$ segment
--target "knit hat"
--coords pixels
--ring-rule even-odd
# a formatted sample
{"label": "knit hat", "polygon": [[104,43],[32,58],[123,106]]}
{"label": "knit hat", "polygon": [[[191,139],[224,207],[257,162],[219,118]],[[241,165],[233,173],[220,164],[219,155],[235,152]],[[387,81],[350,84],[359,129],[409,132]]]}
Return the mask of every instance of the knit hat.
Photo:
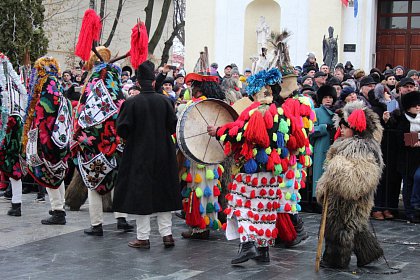
{"label": "knit hat", "polygon": [[377,84],[377,83],[371,76],[367,76],[363,78],[362,78],[360,82],[360,88],[367,85],[373,84]]}
{"label": "knit hat", "polygon": [[231,75],[236,74],[240,75],[238,74],[240,74],[238,68],[237,69],[236,67],[231,70]]}
{"label": "knit hat", "polygon": [[312,80],[312,77],[307,75],[306,75],[302,77],[301,82],[303,85],[303,82],[307,79],[311,78]]}
{"label": "knit hat", "polygon": [[327,74],[326,73],[322,71],[319,71],[315,73],[314,78],[323,77],[327,76]]}
{"label": "knit hat", "polygon": [[331,86],[336,85],[342,86],[341,85],[340,80],[338,78],[334,77],[332,77],[332,78],[328,80],[327,84]]}
{"label": "knit hat", "polygon": [[406,78],[402,78],[399,83],[399,86],[404,86],[408,84],[416,85],[415,84],[415,83],[413,79],[412,78],[404,77]]}
{"label": "knit hat", "polygon": [[170,83],[172,86],[174,84],[174,80],[173,77],[169,77],[167,76],[164,80],[162,84]]}
{"label": "knit hat", "polygon": [[315,54],[311,52],[308,53],[308,58],[315,58]]}
{"label": "knit hat", "polygon": [[410,108],[415,106],[420,105],[420,92],[418,91],[413,91],[406,94],[402,95],[402,100],[401,98],[403,109],[406,111]]}
{"label": "knit hat", "polygon": [[419,73],[415,70],[412,70],[408,71],[408,72],[406,76],[407,78],[411,78],[413,75],[417,75],[418,77]]}
{"label": "knit hat", "polygon": [[333,102],[336,102],[337,98],[337,94],[335,88],[329,85],[324,85],[320,87],[317,92],[318,102],[320,104],[322,104],[322,101],[324,97],[329,96],[333,98]]}
{"label": "knit hat", "polygon": [[340,100],[343,100],[344,101],[350,94],[355,92],[355,89],[353,87],[349,86],[344,88],[343,89],[340,94]]}
{"label": "knit hat", "polygon": [[244,73],[252,73],[251,69],[250,68],[246,68],[244,71]]}
{"label": "knit hat", "polygon": [[218,68],[218,64],[214,62],[210,65],[210,66],[216,69]]}
{"label": "knit hat", "polygon": [[403,71],[405,70],[403,66],[399,65],[397,65],[394,69],[393,68],[394,72],[399,68]]}
{"label": "knit hat", "polygon": [[316,68],[314,66],[310,66],[306,68],[306,73],[309,73],[307,72],[314,70],[312,71],[316,71]]}
{"label": "knit hat", "polygon": [[139,66],[137,70],[137,79],[138,81],[145,80],[151,80],[151,81],[155,80],[154,70],[155,68],[155,64],[148,60],[139,65]]}

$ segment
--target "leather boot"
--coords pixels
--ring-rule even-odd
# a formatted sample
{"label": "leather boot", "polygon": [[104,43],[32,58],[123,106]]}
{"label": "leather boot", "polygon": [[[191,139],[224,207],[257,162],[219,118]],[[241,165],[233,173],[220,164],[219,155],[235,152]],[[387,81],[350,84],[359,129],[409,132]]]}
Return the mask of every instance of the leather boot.
{"label": "leather boot", "polygon": [[257,250],[254,242],[250,241],[246,242],[244,242],[240,244],[240,246],[238,254],[233,260],[232,258],[231,264],[239,264],[245,262],[258,256]]}
{"label": "leather boot", "polygon": [[208,240],[209,238],[210,232],[209,230],[205,230],[201,232],[193,232],[193,230],[191,229],[188,231],[182,232],[181,234],[183,238],[188,239],[195,239]]}
{"label": "leather boot", "polygon": [[92,226],[88,229],[84,230],[84,233],[88,235],[95,236],[103,236],[103,231],[102,224],[98,224],[100,225]]}
{"label": "leather boot", "polygon": [[258,255],[258,256],[253,259],[257,261],[258,262],[260,262],[265,263],[270,262],[269,251],[269,247],[257,247]]}
{"label": "leather boot", "polygon": [[10,216],[21,216],[21,203],[11,203],[12,206],[7,213]]}
{"label": "leather boot", "polygon": [[51,217],[42,220],[41,223],[45,225],[62,225],[66,224],[66,217],[65,219],[66,213],[63,211],[57,210],[53,210],[52,213]]}
{"label": "leather boot", "polygon": [[130,225],[126,220],[126,218],[122,217],[118,218],[117,219],[117,229],[119,230],[123,230],[125,232],[132,232],[134,228],[134,226]]}
{"label": "leather boot", "polygon": [[296,214],[297,217],[293,217],[296,219],[292,219],[297,235],[296,239],[290,242],[284,244],[287,249],[295,246],[301,243],[302,241],[307,239],[308,237],[308,235],[304,228],[304,224],[302,218],[300,217]]}

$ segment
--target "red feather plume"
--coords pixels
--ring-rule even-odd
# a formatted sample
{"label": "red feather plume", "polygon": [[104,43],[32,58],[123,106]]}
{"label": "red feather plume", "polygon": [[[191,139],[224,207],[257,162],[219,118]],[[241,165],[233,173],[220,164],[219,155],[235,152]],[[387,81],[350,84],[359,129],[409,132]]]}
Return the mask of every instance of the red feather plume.
{"label": "red feather plume", "polygon": [[361,109],[357,109],[352,112],[348,118],[348,122],[351,128],[352,128],[360,132],[363,132],[366,128],[366,117],[364,111]]}
{"label": "red feather plume", "polygon": [[98,41],[99,39],[100,31],[102,26],[100,18],[93,9],[89,9],[85,11],[80,30],[78,41],[75,50],[75,54],[85,61],[89,60],[90,56],[90,52],[92,48],[93,41]]}
{"label": "red feather plume", "polygon": [[135,70],[140,64],[147,60],[148,54],[148,37],[147,30],[143,22],[139,22],[132,28],[131,41],[131,47],[129,52],[131,59],[131,63]]}

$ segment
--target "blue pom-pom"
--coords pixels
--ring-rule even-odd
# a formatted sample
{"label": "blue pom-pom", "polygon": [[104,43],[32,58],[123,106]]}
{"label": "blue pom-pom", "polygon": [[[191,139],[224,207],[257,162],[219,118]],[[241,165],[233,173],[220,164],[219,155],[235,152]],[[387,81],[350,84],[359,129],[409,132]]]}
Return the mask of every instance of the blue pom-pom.
{"label": "blue pom-pom", "polygon": [[221,208],[220,210],[220,206],[218,202],[217,201],[215,202],[214,203],[215,212],[220,212]]}
{"label": "blue pom-pom", "polygon": [[199,210],[200,214],[202,214],[206,211],[205,210],[201,203],[200,204]]}
{"label": "blue pom-pom", "polygon": [[210,197],[212,194],[212,192],[209,186],[206,186],[204,190],[204,196],[206,197]]}
{"label": "blue pom-pom", "polygon": [[214,175],[214,179],[219,179],[219,175],[217,171],[217,169],[214,169],[213,171]]}
{"label": "blue pom-pom", "polygon": [[284,134],[278,131],[277,134],[277,147],[279,148],[283,148],[284,146]]}
{"label": "blue pom-pom", "polygon": [[288,157],[289,153],[288,149],[285,147],[281,149],[281,156],[280,154],[281,158],[285,158]]}
{"label": "blue pom-pom", "polygon": [[297,198],[296,194],[292,194],[291,199],[291,201],[296,201],[297,199]]}
{"label": "blue pom-pom", "polygon": [[213,226],[213,222],[215,222],[211,219],[210,218],[209,227],[212,228]]}
{"label": "blue pom-pom", "polygon": [[184,187],[181,192],[182,197],[185,197],[183,198],[187,197],[187,189],[188,188]]}
{"label": "blue pom-pom", "polygon": [[294,185],[294,181],[292,180],[287,180],[286,185],[286,187],[290,188],[291,187]]}
{"label": "blue pom-pom", "polygon": [[259,149],[255,157],[256,161],[259,163],[263,164],[267,163],[268,159],[268,156],[264,149]]}
{"label": "blue pom-pom", "polygon": [[301,210],[301,206],[298,204],[296,204],[296,208],[299,213]]}
{"label": "blue pom-pom", "polygon": [[299,169],[299,170],[303,168],[303,167],[301,163],[297,163],[297,169]]}
{"label": "blue pom-pom", "polygon": [[186,168],[190,168],[191,164],[190,160],[188,159],[186,159],[184,165]]}
{"label": "blue pom-pom", "polygon": [[253,159],[248,160],[244,165],[244,168],[246,173],[249,174],[255,173],[257,170],[258,166],[255,160]]}

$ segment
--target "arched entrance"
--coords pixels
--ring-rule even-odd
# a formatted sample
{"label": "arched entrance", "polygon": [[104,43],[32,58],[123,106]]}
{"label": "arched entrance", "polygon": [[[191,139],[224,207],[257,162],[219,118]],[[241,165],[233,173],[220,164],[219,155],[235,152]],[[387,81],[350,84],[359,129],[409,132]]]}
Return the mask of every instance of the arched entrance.
{"label": "arched entrance", "polygon": [[252,63],[250,57],[258,54],[257,47],[257,39],[256,30],[261,16],[264,16],[266,22],[272,31],[280,32],[280,22],[281,10],[279,5],[276,1],[270,0],[254,0],[246,7],[245,14],[244,39],[244,51],[243,64],[244,68],[251,67]]}

